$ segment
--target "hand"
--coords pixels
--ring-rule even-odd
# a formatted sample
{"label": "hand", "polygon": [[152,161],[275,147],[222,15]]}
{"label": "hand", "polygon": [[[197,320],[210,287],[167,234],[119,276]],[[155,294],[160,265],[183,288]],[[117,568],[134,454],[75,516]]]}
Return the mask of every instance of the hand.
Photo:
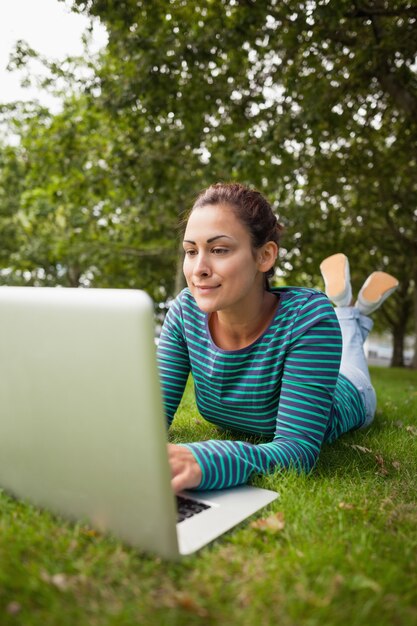
{"label": "hand", "polygon": [[173,489],[175,493],[185,489],[190,489],[198,486],[202,479],[202,473],[199,465],[191,450],[183,446],[172,444],[168,444],[168,456],[171,469],[172,478],[171,483]]}

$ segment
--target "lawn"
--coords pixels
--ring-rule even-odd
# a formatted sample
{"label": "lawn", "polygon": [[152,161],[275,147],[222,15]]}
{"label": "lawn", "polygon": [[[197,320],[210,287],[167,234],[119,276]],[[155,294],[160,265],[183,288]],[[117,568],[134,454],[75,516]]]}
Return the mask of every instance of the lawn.
{"label": "lawn", "polygon": [[[379,406],[375,423],[368,431],[352,433],[324,449],[315,471],[307,477],[290,473],[255,479],[254,484],[278,490],[281,497],[267,508],[194,556],[174,564],[143,555],[111,537],[102,536],[84,525],[71,524],[27,504],[17,502],[4,493],[0,493],[0,625],[68,625],[169,625],[218,624],[222,625],[339,626],[414,626],[417,622],[417,371],[374,368],[372,372],[379,399]],[[181,416],[172,436],[176,438],[217,436],[213,428],[203,422],[196,414],[189,390],[181,408]]]}

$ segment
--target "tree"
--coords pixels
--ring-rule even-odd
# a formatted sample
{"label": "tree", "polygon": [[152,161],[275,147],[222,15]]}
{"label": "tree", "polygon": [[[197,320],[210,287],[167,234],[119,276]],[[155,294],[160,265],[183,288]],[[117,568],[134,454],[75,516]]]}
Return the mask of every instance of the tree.
{"label": "tree", "polygon": [[[272,199],[288,227],[293,249],[283,266],[287,276],[308,275],[311,282],[317,281],[317,267],[321,257],[344,246],[360,260],[358,270],[375,265],[401,275],[403,288],[396,297],[398,312],[387,315],[387,321],[401,345],[400,333],[412,294],[416,300],[417,244],[416,182],[417,94],[416,84],[417,6],[407,0],[307,1],[200,0],[195,3],[181,1],[73,0],[74,9],[98,16],[109,29],[109,46],[100,68],[101,100],[126,126],[129,141],[121,148],[125,173],[146,205],[150,193],[164,199],[165,216],[171,223],[178,212],[177,198],[183,207],[194,189],[214,180],[236,178],[256,185]],[[134,172],[147,154],[145,185]],[[401,364],[402,349],[397,347],[396,364]],[[414,318],[417,331],[417,308],[414,304]]]}
{"label": "tree", "polygon": [[2,282],[7,282],[8,276],[8,272],[4,270],[10,263],[10,261],[18,246],[18,234],[14,218],[19,209],[19,203],[20,189],[22,185],[22,164],[19,160],[15,150],[12,146],[4,145],[0,145],[0,267],[4,269],[0,271]]}
{"label": "tree", "polygon": [[[17,270],[30,272],[30,280],[79,284],[144,286],[160,301],[173,293],[180,266],[175,235],[176,223],[199,189],[214,180],[237,179],[257,186],[273,201],[287,228],[287,253],[281,262],[285,279],[318,285],[318,264],[322,257],[342,248],[355,260],[353,280],[356,286],[370,267],[378,267],[399,275],[402,285],[394,301],[384,308],[386,320],[396,340],[396,363],[401,365],[403,337],[414,297],[414,320],[417,328],[416,100],[416,6],[405,0],[340,1],[204,0],[197,1],[73,0],[73,9],[100,16],[109,30],[109,46],[99,59],[86,59],[88,78],[80,79],[80,60],[59,64],[42,60],[51,71],[44,83],[66,95],[62,112],[54,116],[36,107],[30,112],[17,111],[13,122],[21,139],[20,146],[1,151],[8,170],[1,176],[8,185],[19,176],[15,204],[0,196],[1,237]],[[20,43],[13,62],[18,67],[37,54]]]}
{"label": "tree", "polygon": [[157,300],[164,300],[172,290],[173,277],[170,268],[174,251],[143,216],[143,210],[139,200],[114,179],[112,160],[118,157],[114,149],[123,130],[119,122],[116,126],[93,101],[89,94],[68,94],[61,112],[54,114],[33,103],[2,106],[3,115],[15,137],[20,137],[16,146],[6,145],[0,150],[2,185],[0,200],[0,235],[3,243],[1,260],[3,282],[31,284],[58,284],[75,287],[85,285],[145,288]]}

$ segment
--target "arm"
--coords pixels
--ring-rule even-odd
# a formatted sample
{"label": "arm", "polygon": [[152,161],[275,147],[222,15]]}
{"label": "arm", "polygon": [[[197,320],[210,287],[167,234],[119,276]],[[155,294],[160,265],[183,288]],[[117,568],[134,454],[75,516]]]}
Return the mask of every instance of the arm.
{"label": "arm", "polygon": [[[163,325],[157,352],[159,371],[163,395],[166,418],[169,426],[172,422],[183,394],[190,370],[190,365],[187,346],[183,332],[183,323],[180,303],[176,302],[168,312]],[[201,481],[202,474],[200,467],[191,451],[182,445],[168,444],[168,455],[171,471],[173,492],[178,492],[185,488],[196,487]]]}
{"label": "arm", "polygon": [[299,471],[310,471],[316,463],[327,427],[340,364],[341,344],[340,330],[333,309],[326,298],[310,298],[297,314],[285,360],[274,438],[271,442],[257,445],[239,441],[226,441],[216,440],[187,444],[200,466],[203,478],[197,488],[202,489],[225,488],[245,483],[253,473],[267,473],[279,468],[295,467]]}
{"label": "arm", "polygon": [[171,424],[183,394],[190,370],[190,366],[187,347],[182,328],[182,316],[180,302],[180,298],[178,298],[169,310],[165,319],[162,329],[157,351],[158,365],[164,403],[164,407],[167,420],[169,426]]}

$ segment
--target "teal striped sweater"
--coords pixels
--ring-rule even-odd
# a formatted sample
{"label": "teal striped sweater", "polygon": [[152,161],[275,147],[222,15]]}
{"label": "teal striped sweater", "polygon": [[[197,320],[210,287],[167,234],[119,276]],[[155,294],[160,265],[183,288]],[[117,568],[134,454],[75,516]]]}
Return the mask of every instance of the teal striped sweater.
{"label": "teal striped sweater", "polygon": [[358,391],[339,371],[342,345],[340,329],[333,307],[325,295],[315,290],[289,287],[271,289],[279,298],[279,305],[270,326],[254,343],[240,350],[226,351],[215,346],[209,331],[207,314],[201,312],[188,289],[182,291],[169,310],[164,323],[158,347],[158,361],[168,424],[172,422],[183,393],[189,373],[193,376],[197,406],[203,417],[221,428],[260,437],[260,444],[242,440],[212,440],[187,444],[195,456],[202,470],[202,481],[197,489],[221,489],[245,483],[253,473],[267,473],[279,468],[293,467],[308,472],[315,466],[323,441],[332,442],[343,433],[363,425],[365,418],[365,411]]}

